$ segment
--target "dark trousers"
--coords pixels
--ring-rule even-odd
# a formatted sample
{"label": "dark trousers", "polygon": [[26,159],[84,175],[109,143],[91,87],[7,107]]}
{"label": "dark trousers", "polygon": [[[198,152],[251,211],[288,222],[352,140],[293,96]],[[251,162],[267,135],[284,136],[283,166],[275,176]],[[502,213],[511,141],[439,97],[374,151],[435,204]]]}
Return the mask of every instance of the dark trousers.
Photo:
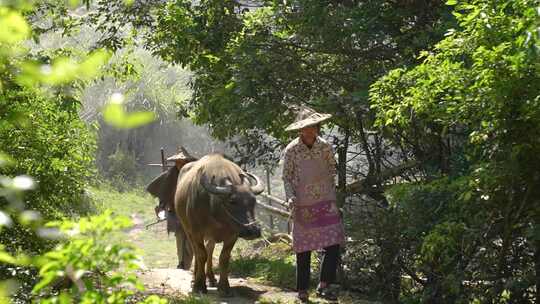
{"label": "dark trousers", "polygon": [[[320,273],[320,281],[328,283],[328,284],[335,283],[339,253],[339,246],[338,244],[324,248],[324,257]],[[309,287],[311,264],[311,251],[307,251],[296,254],[297,263],[296,284],[298,291],[307,290]]]}

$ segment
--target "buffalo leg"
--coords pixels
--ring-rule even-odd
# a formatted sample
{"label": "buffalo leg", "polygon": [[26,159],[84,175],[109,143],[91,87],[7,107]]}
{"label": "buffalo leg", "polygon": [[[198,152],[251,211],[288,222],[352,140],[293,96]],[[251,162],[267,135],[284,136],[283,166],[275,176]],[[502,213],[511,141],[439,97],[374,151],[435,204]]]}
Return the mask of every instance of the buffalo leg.
{"label": "buffalo leg", "polygon": [[224,240],[223,248],[220,254],[219,261],[220,274],[218,286],[219,295],[228,297],[232,295],[228,279],[229,265],[231,254],[232,249],[237,239],[236,237],[228,240]]}
{"label": "buffalo leg", "polygon": [[193,244],[194,244],[194,239],[192,234],[186,232],[187,239],[189,240],[188,245],[189,245],[192,257],[194,268],[193,268],[191,284],[193,288],[193,286],[195,281],[195,276],[197,268],[197,258],[196,251]]}
{"label": "buffalo leg", "polygon": [[194,250],[195,258],[195,267],[194,282],[192,290],[193,293],[207,293],[205,278],[205,269],[204,269],[206,262],[207,256],[206,249],[204,245],[204,239],[201,237],[196,237],[191,240],[193,240],[192,245]]}
{"label": "buffalo leg", "polygon": [[215,246],[215,242],[212,240],[208,240],[206,244],[207,259],[206,268],[206,276],[208,280],[208,285],[211,287],[216,287],[217,283],[213,269],[213,253]]}

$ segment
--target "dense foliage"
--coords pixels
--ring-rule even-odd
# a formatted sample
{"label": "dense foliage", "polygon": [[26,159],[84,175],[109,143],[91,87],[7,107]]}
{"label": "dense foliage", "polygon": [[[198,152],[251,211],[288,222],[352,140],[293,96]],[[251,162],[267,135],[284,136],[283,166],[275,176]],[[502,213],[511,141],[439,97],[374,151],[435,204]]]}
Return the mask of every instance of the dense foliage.
{"label": "dense foliage", "polygon": [[[413,234],[417,246],[405,246],[400,253],[407,256],[404,263],[416,273],[422,273],[426,279],[417,281],[423,285],[422,298],[433,302],[460,302],[479,301],[489,303],[500,298],[512,303],[532,303],[540,299],[537,287],[540,282],[539,203],[540,193],[538,189],[540,162],[540,103],[540,38],[537,30],[539,17],[536,1],[465,1],[456,5],[456,14],[460,27],[452,31],[430,52],[423,53],[423,63],[413,69],[400,69],[392,71],[371,87],[371,94],[379,125],[394,138],[404,138],[413,133],[422,140],[406,144],[411,153],[425,165],[432,167],[426,181],[419,185],[404,185],[391,191],[391,196],[397,212],[405,212],[415,216],[414,225],[406,221],[402,229]],[[436,208],[425,215],[437,217],[418,222],[426,211],[418,208]]]}
{"label": "dense foliage", "polygon": [[[387,208],[375,208],[361,217],[346,217],[351,231],[365,247],[353,247],[347,256],[353,260],[365,254],[372,263],[361,269],[374,271],[372,277],[361,285],[391,302],[491,302],[495,300],[514,302],[533,302],[540,272],[536,237],[539,194],[534,186],[538,181],[538,18],[537,1],[514,1],[472,0],[442,2],[436,1],[268,1],[241,5],[234,1],[175,1],[157,12],[157,29],[151,33],[150,47],[165,60],[189,66],[195,74],[194,94],[188,110],[198,123],[210,123],[215,136],[226,138],[262,131],[280,140],[288,138],[282,129],[292,120],[295,105],[306,104],[335,115],[331,123],[339,127],[333,141],[338,151],[339,189],[350,194],[365,194]],[[412,182],[393,189],[383,194],[388,185],[405,181]],[[366,177],[345,187],[351,176]],[[267,141],[265,136],[250,136],[255,142]],[[416,170],[403,174],[414,166]]]}
{"label": "dense foliage", "polygon": [[[6,196],[0,199],[0,206],[13,220],[10,227],[3,229],[0,233],[0,240],[11,253],[19,251],[35,254],[50,246],[50,243],[45,241],[26,225],[30,222],[47,221],[84,212],[89,206],[83,202],[84,184],[92,174],[94,140],[89,127],[82,122],[78,115],[79,103],[70,93],[77,84],[84,80],[95,76],[98,68],[107,58],[107,53],[99,52],[82,57],[65,57],[60,55],[56,57],[31,55],[21,42],[31,34],[30,26],[20,14],[31,7],[15,1],[12,6],[0,6],[2,27],[8,29],[1,32],[0,43],[2,50],[0,57],[1,66],[0,83],[0,151],[7,161],[3,163],[0,172],[4,178],[3,187],[10,187],[11,183],[7,177],[30,176],[33,180],[33,191],[15,203]],[[24,209],[32,210],[31,216],[19,217],[19,213]],[[2,278],[7,276],[6,265],[2,265]]]}
{"label": "dense foliage", "polygon": [[[127,245],[111,242],[110,237],[111,233],[131,226],[130,219],[123,217],[112,218],[110,212],[90,218],[84,218],[77,222],[65,221],[48,223],[48,227],[56,227],[63,233],[69,237],[69,241],[59,245],[55,250],[45,254],[37,260],[36,264],[40,266],[40,280],[34,287],[32,291],[41,303],[53,303],[75,301],[79,303],[126,303],[129,297],[135,294],[135,292],[145,290],[133,271],[140,268],[140,261],[133,247]],[[148,297],[143,303],[165,303],[167,302],[156,297]]]}
{"label": "dense foliage", "polygon": [[[64,100],[47,96],[47,92],[41,92],[23,88],[8,90],[0,97],[4,115],[15,115],[19,117],[15,120],[2,119],[0,125],[0,146],[3,152],[11,156],[13,165],[2,169],[2,173],[9,176],[24,175],[32,176],[36,182],[36,189],[26,196],[24,207],[39,212],[45,220],[56,219],[77,214],[87,207],[81,204],[85,183],[92,174],[94,144],[94,140],[90,130],[79,118],[77,113],[78,105],[74,100]],[[1,242],[9,246],[12,251],[20,249],[38,251],[38,241],[35,236],[29,235],[30,231],[18,225],[3,230],[0,236]],[[7,202],[3,201],[1,206],[5,208]]]}
{"label": "dense foliage", "polygon": [[[70,52],[57,52],[53,55],[32,54],[25,46],[32,33],[27,17],[35,13],[33,4],[29,1],[11,1],[0,5],[0,269],[0,302],[41,303],[125,303],[127,297],[136,291],[132,289],[117,289],[118,285],[128,288],[133,285],[141,290],[134,277],[125,275],[125,271],[134,268],[137,258],[131,247],[104,241],[110,232],[129,226],[127,219],[114,219],[107,214],[75,223],[65,219],[76,217],[88,211],[89,203],[83,200],[84,188],[93,172],[92,165],[95,141],[90,129],[79,117],[80,102],[76,97],[76,89],[99,74],[100,69],[109,57],[108,53],[100,51],[73,57]],[[126,113],[121,105],[115,104],[112,109],[116,111],[110,122],[136,126],[143,123],[139,116]],[[159,297],[148,297],[143,303],[164,303]],[[42,280],[35,286],[38,275]],[[55,225],[49,222],[54,219],[58,220]]]}
{"label": "dense foliage", "polygon": [[[345,191],[346,176],[345,169],[349,165],[348,174],[362,177],[379,175],[396,155],[390,156],[379,134],[369,131],[373,116],[368,104],[368,89],[370,84],[393,67],[417,63],[415,53],[430,46],[440,39],[453,20],[448,7],[438,1],[271,1],[240,3],[233,1],[203,1],[193,4],[189,1],[174,1],[156,11],[155,27],[150,34],[149,47],[164,60],[187,66],[194,72],[193,95],[185,110],[195,122],[208,124],[215,136],[233,141],[241,137],[234,145],[247,156],[246,162],[263,164],[272,167],[277,163],[280,154],[276,152],[292,134],[284,132],[285,126],[293,120],[297,106],[306,104],[322,111],[334,114],[333,124],[338,127],[327,137],[336,145],[339,156],[339,189]],[[355,162],[347,164],[347,160],[354,157],[349,152],[361,155]],[[376,177],[371,183],[380,184]]]}
{"label": "dense foliage", "polygon": [[414,62],[416,53],[441,36],[445,26],[446,6],[436,2],[426,5],[425,1],[409,1],[405,3],[390,1],[357,2],[307,1],[269,1],[259,7],[251,8],[243,7],[234,1],[202,1],[197,4],[182,0],[170,3],[164,10],[157,12],[157,30],[153,32],[151,44],[156,53],[166,60],[189,66],[195,74],[193,101],[190,108],[196,121],[203,123],[211,123],[214,134],[220,137],[229,137],[251,129],[262,129],[279,138],[284,138],[283,128],[294,116],[291,106],[309,103],[323,110],[339,114],[333,122],[344,128],[357,123],[357,115],[366,110],[367,90],[371,81],[393,66]]}
{"label": "dense foliage", "polygon": [[[398,1],[219,1],[215,0],[197,1],[96,1],[89,13],[76,20],[63,2],[52,2],[27,15],[34,17],[51,10],[57,18],[52,27],[71,31],[84,22],[95,26],[103,39],[95,41],[94,47],[105,46],[117,50],[144,36],[147,47],[166,62],[186,66],[193,72],[192,90],[189,103],[180,103],[178,112],[208,126],[219,139],[234,140],[233,148],[243,155],[243,162],[275,163],[281,147],[294,135],[283,132],[286,125],[293,119],[296,106],[305,104],[334,115],[326,132],[337,150],[340,200],[351,240],[344,255],[344,282],[388,303],[534,303],[540,300],[540,220],[538,183],[540,179],[539,9],[535,0]],[[0,32],[0,51],[2,107],[6,109],[0,129],[7,136],[0,149],[16,160],[3,187],[7,190],[16,174],[31,174],[39,183],[31,203],[53,217],[79,193],[92,139],[75,115],[78,106],[68,94],[50,95],[55,90],[35,88],[43,84],[57,88],[73,80],[107,56],[98,53],[94,60],[31,58],[18,42],[30,37],[30,30],[18,8],[1,8],[0,26],[8,24],[11,32]],[[136,172],[136,167],[122,167],[136,149],[119,145],[137,145],[146,133],[142,128],[132,141],[127,134],[116,147],[113,143],[102,157],[110,162],[112,171]],[[103,118],[122,128],[150,120],[150,115],[139,113],[130,117],[121,102],[106,107]],[[141,93],[140,103],[169,97],[150,89]],[[39,195],[42,183],[58,192]],[[49,176],[59,177],[60,185],[50,184]],[[18,120],[25,113],[34,114],[30,120]],[[134,110],[151,109],[156,103],[151,103]]]}

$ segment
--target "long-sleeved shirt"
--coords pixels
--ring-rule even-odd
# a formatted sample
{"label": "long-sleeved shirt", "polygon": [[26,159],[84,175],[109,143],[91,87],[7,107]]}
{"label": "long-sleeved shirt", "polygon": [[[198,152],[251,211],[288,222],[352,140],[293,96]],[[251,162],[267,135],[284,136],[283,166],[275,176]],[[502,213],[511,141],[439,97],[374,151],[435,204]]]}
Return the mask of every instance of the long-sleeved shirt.
{"label": "long-sleeved shirt", "polygon": [[328,166],[328,174],[331,175],[335,184],[336,170],[336,161],[334,157],[334,153],[331,145],[320,137],[317,137],[311,149],[298,137],[289,143],[283,152],[283,166],[282,177],[284,184],[286,200],[296,197],[296,190],[299,179],[302,173],[298,166],[298,162],[303,159],[322,158]]}

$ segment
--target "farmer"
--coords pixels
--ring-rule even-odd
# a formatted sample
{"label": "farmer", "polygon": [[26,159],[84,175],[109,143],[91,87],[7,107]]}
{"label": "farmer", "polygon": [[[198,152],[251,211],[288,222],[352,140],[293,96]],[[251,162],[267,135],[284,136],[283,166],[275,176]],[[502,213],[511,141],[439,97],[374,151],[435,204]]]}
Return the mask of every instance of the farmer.
{"label": "farmer", "polygon": [[318,296],[331,301],[337,300],[337,288],[330,285],[335,283],[340,247],[344,240],[344,231],[339,211],[336,204],[335,178],[336,174],[336,163],[332,146],[319,136],[321,123],[329,119],[332,115],[319,113],[308,107],[303,107],[299,112],[294,123],[290,124],[285,130],[298,132],[298,136],[288,144],[283,153],[283,177],[286,199],[293,215],[293,249],[296,253],[297,269],[296,282],[299,301],[308,303],[308,292],[310,277],[310,267],[311,251],[324,249],[324,255],[317,292]]}
{"label": "farmer", "polygon": [[156,216],[162,211],[166,211],[167,227],[167,233],[174,232],[176,237],[177,256],[179,262],[177,268],[182,269],[189,270],[193,259],[193,254],[191,246],[183,230],[174,210],[174,199],[179,172],[184,165],[197,159],[190,155],[184,147],[179,147],[178,153],[168,158],[167,161],[176,163],[175,165],[155,178],[145,189],[154,196],[159,198],[159,205],[155,207]]}

